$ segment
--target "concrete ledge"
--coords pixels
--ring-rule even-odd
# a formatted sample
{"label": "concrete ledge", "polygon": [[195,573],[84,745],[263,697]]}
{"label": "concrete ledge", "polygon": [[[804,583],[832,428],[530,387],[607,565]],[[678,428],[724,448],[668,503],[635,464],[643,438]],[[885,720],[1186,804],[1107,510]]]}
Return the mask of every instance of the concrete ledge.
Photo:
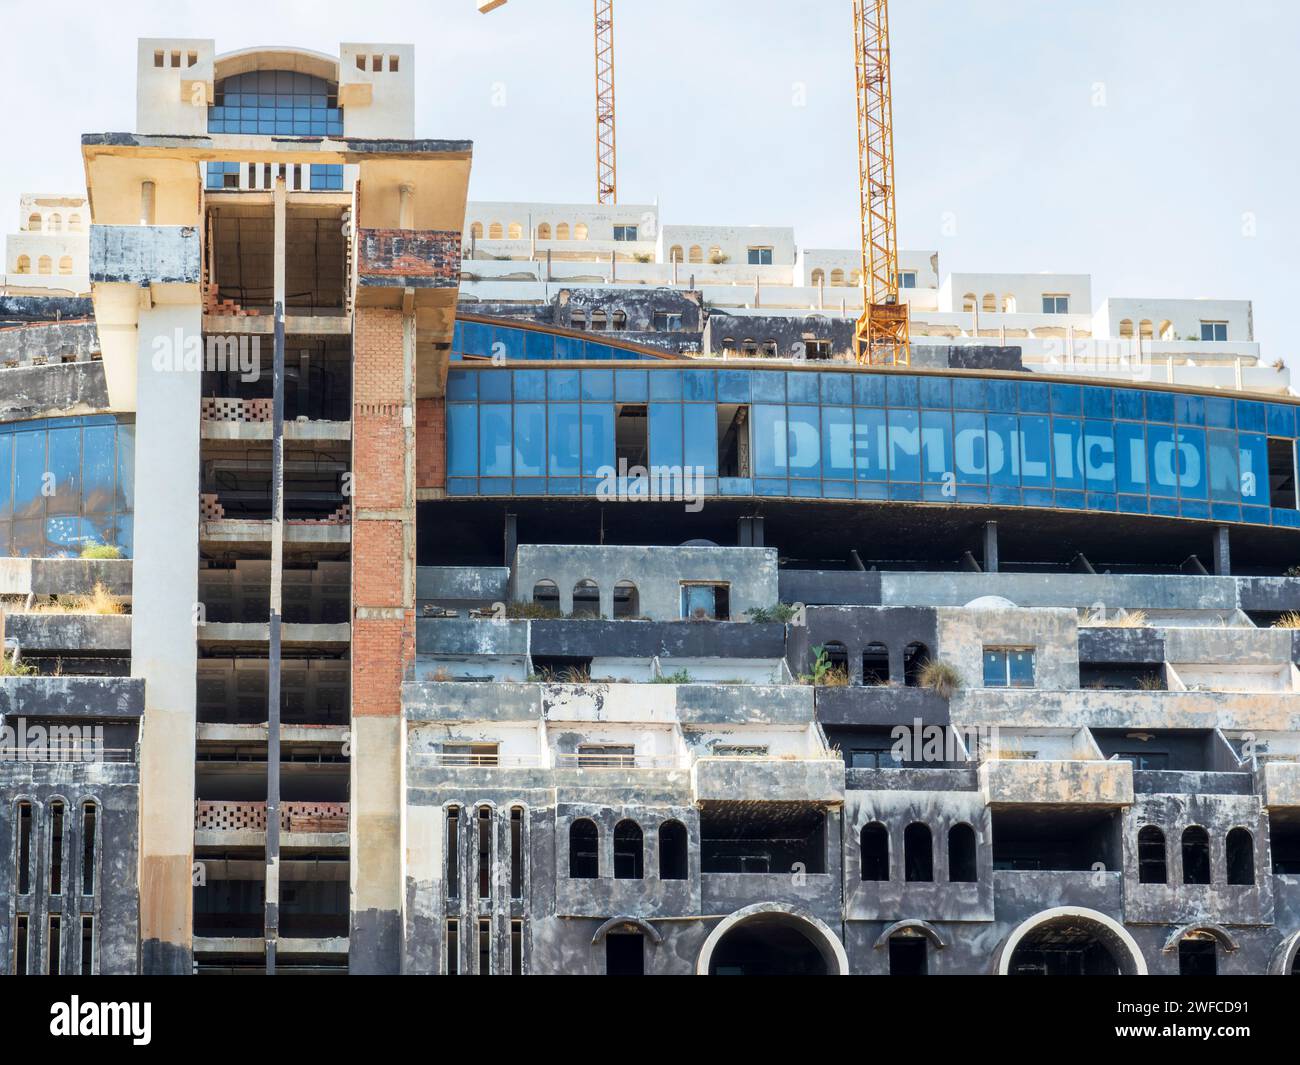
{"label": "concrete ledge", "polygon": [[132,588],[132,561],[128,559],[56,559],[34,558],[31,562],[30,591],[37,595],[90,594],[97,584],[102,584],[114,595],[129,596]]}
{"label": "concrete ledge", "polygon": [[993,726],[1012,728],[1053,727],[1143,729],[1222,729],[1226,731],[1300,731],[1300,693],[1265,692],[1261,693],[1151,691],[1010,689],[962,689],[952,699],[952,721],[960,727]]}
{"label": "concrete ledge", "polygon": [[764,801],[842,803],[844,796],[844,763],[839,759],[776,759],[743,757],[729,758],[704,757],[697,760],[692,767],[692,787],[696,801]]}
{"label": "concrete ledge", "polygon": [[1231,611],[1237,609],[1237,581],[1233,577],[1056,573],[1048,574],[1014,573],[888,572],[881,574],[882,602],[887,605],[960,607],[982,596],[1001,596],[1021,607],[1065,607],[1088,608],[1100,602],[1110,609],[1212,610]]}
{"label": "concrete ledge", "polygon": [[63,614],[46,613],[16,614],[6,615],[6,635],[17,639],[24,652],[31,651],[86,651],[130,653],[131,645],[132,619],[130,615]]}
{"label": "concrete ledge", "polygon": [[113,225],[92,224],[90,228],[90,276],[92,281],[101,283],[152,284],[197,284],[200,279],[200,245],[198,229],[193,226]]}
{"label": "concrete ledge", "polygon": [[862,685],[858,686],[832,687],[822,686],[814,687],[817,720],[824,725],[859,725],[878,726],[911,725],[917,718],[927,725],[947,725],[950,719],[949,700],[930,690],[915,687]]}
{"label": "concrete ledge", "polygon": [[[272,422],[244,422],[205,420],[201,424],[201,438],[211,440],[242,441],[272,441]],[[346,441],[351,439],[351,421],[298,421],[286,420],[284,424],[284,440],[302,442],[318,441]]]}
{"label": "concrete ledge", "polygon": [[144,680],[136,678],[87,678],[38,676],[34,677],[0,677],[0,715],[37,718],[54,716],[97,719],[102,718],[140,719],[144,712]]}
{"label": "concrete ledge", "polygon": [[1126,760],[1088,761],[993,759],[981,764],[979,771],[980,787],[987,804],[1078,805],[1130,805],[1134,795],[1132,764]]}
{"label": "concrete ledge", "polygon": [[[270,622],[211,622],[197,628],[197,639],[204,644],[241,644],[270,642]],[[349,644],[351,636],[350,624],[345,622],[332,624],[283,623],[281,627],[281,644],[325,645],[330,644]]]}
{"label": "concrete ledge", "polygon": [[[266,830],[195,830],[194,835],[194,847],[233,848],[243,847],[266,848]],[[282,850],[290,848],[345,850],[349,847],[349,832],[318,833],[282,831],[280,837]]]}
{"label": "concrete ledge", "polygon": [[1127,628],[1096,626],[1079,626],[1078,631],[1078,655],[1081,663],[1096,664],[1137,664],[1160,663],[1165,662],[1165,643],[1161,632],[1153,628]]}
{"label": "concrete ledge", "polygon": [[[268,735],[267,723],[254,724],[199,722],[196,727],[197,740],[212,742],[265,742]],[[281,724],[281,740],[285,743],[343,743],[347,738],[349,728],[343,725],[303,725]]]}
{"label": "concrete ledge", "polygon": [[810,723],[814,718],[812,687],[803,685],[701,684],[663,686],[675,695],[677,718],[683,725],[760,724]]}
{"label": "concrete ledge", "polygon": [[[206,543],[223,543],[247,545],[269,545],[271,538],[271,522],[267,520],[245,519],[223,519],[200,522],[200,541]],[[351,524],[295,524],[287,521],[284,528],[284,543],[347,545],[351,542]]]}
{"label": "concrete ledge", "polygon": [[785,656],[785,626],[780,624],[756,624],[741,622],[668,622],[567,620],[540,620],[531,622],[531,651],[533,655],[686,658],[692,657],[773,659]]}
{"label": "concrete ledge", "polygon": [[418,654],[463,655],[527,655],[529,651],[529,621],[463,619],[418,619],[416,625],[416,649]]}
{"label": "concrete ledge", "polygon": [[48,416],[99,413],[109,408],[109,398],[103,362],[98,361],[0,369],[0,422],[13,422]]}
{"label": "concrete ledge", "polygon": [[430,600],[484,602],[504,602],[509,596],[509,567],[435,566],[422,566],[417,568],[417,581],[416,598],[421,601]]}
{"label": "concrete ledge", "polygon": [[1267,808],[1300,807],[1300,762],[1264,762],[1259,767],[1258,775],[1260,784],[1260,792],[1263,804]]}

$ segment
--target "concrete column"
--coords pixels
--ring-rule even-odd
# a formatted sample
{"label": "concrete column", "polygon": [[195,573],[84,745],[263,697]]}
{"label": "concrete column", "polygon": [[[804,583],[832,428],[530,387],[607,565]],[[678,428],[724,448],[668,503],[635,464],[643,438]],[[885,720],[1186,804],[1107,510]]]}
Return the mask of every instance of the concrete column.
{"label": "concrete column", "polygon": [[983,528],[983,566],[984,572],[991,573],[998,572],[998,548],[997,525],[996,521],[986,521]]}
{"label": "concrete column", "polygon": [[[153,355],[201,334],[201,309],[196,297],[194,304],[158,306],[139,310],[136,385],[136,429],[132,645],[132,675],[145,679],[145,713],[141,730],[140,844],[140,898],[142,969],[147,974],[189,975],[192,971],[192,875],[197,652],[195,622],[198,599],[198,532],[200,372],[154,368]],[[159,366],[175,365],[159,359]]]}
{"label": "concrete column", "polygon": [[1226,525],[1215,528],[1213,544],[1214,570],[1215,575],[1224,576],[1231,576],[1230,543],[1230,530]]}

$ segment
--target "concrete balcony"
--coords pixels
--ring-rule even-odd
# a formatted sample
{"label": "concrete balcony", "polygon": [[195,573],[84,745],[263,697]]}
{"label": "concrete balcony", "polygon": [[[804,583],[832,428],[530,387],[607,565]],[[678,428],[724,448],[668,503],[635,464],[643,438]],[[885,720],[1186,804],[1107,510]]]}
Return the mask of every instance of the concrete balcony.
{"label": "concrete balcony", "polygon": [[740,801],[765,802],[779,796],[783,802],[801,802],[837,804],[844,800],[844,764],[839,758],[770,758],[742,757],[705,757],[697,759],[692,768],[692,788],[695,801]]}
{"label": "concrete balcony", "polygon": [[[261,552],[269,549],[271,541],[271,521],[266,519],[234,519],[222,518],[200,522],[200,541],[203,546],[225,547],[237,547]],[[287,520],[284,527],[284,541],[286,545],[302,545],[343,546],[351,543],[351,522],[313,522],[297,523]]]}
{"label": "concrete balcony", "polygon": [[1269,809],[1300,808],[1300,761],[1264,761],[1258,767],[1258,787],[1263,805]]}
{"label": "concrete balcony", "polygon": [[989,805],[1027,804],[1037,806],[1069,805],[1123,806],[1133,803],[1134,790],[1132,765],[1129,761],[1073,760],[1031,760],[1000,757],[983,762],[979,771],[980,789]]}
{"label": "concrete balcony", "polygon": [[[194,810],[195,847],[265,846],[267,823],[266,802],[196,801]],[[349,844],[349,803],[281,802],[280,807],[281,847],[346,848]]]}

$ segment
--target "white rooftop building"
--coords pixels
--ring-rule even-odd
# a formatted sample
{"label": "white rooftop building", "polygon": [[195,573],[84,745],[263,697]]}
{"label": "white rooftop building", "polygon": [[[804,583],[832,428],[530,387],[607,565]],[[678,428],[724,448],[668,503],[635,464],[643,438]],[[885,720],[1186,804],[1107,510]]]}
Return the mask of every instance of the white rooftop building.
{"label": "white rooftop building", "polygon": [[20,230],[7,235],[3,277],[0,282],[6,292],[54,292],[81,295],[89,293],[88,261],[90,212],[86,196],[81,193],[25,193],[20,198]]}

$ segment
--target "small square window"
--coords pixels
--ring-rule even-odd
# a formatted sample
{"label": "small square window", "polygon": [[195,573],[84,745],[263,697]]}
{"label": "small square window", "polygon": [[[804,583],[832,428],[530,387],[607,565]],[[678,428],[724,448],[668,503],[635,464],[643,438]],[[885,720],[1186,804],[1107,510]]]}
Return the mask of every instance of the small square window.
{"label": "small square window", "polygon": [[983,654],[983,681],[985,687],[1000,687],[1029,688],[1034,686],[1034,651],[1030,648],[997,648],[985,647]]}
{"label": "small square window", "polygon": [[613,228],[613,239],[616,241],[631,241],[633,242],[638,240],[638,227],[634,225],[615,225]]}
{"label": "small square window", "polygon": [[388,58],[388,68],[389,72],[398,72],[399,68],[399,57],[396,55],[390,55]]}
{"label": "small square window", "polygon": [[729,620],[729,586],[725,584],[699,583],[682,583],[681,588],[681,616],[688,620]]}
{"label": "small square window", "polygon": [[898,278],[898,287],[901,289],[913,289],[917,287],[917,275],[916,271],[910,270],[900,271]]}
{"label": "small square window", "polygon": [[750,247],[748,250],[748,265],[771,265],[773,260],[773,249],[770,247]]}
{"label": "small square window", "polygon": [[1042,298],[1042,313],[1047,314],[1069,314],[1069,295],[1044,294]]}
{"label": "small square window", "polygon": [[1205,341],[1223,342],[1227,340],[1227,322],[1203,321],[1200,324],[1200,340]]}

